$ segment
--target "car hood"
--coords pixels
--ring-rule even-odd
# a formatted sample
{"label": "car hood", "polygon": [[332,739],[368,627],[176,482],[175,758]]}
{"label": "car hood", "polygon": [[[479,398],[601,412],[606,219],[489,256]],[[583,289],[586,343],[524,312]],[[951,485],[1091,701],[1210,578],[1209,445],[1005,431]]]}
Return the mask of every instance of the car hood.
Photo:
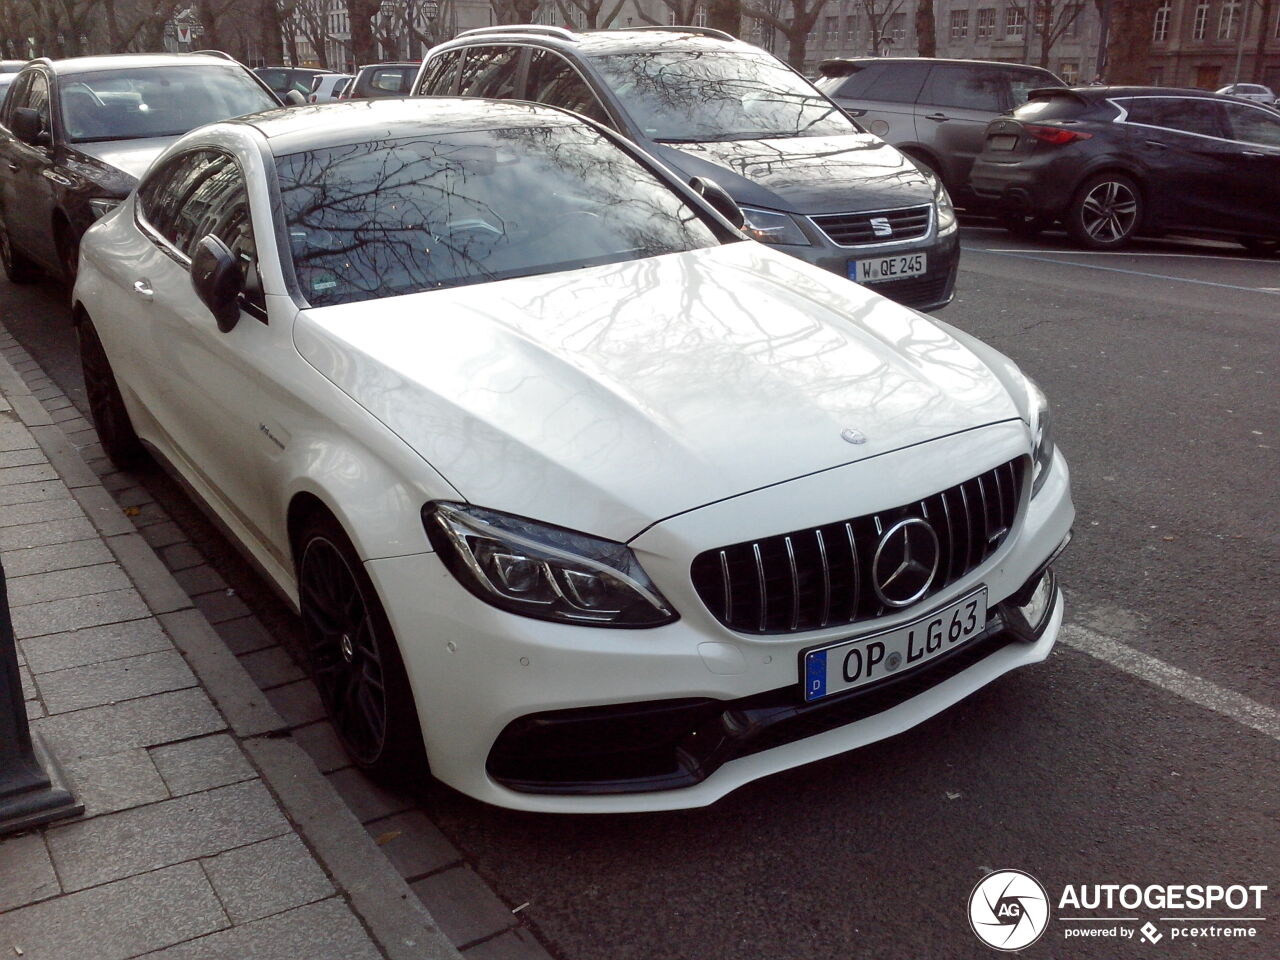
{"label": "car hood", "polygon": [[855,210],[871,210],[933,202],[933,189],[915,165],[897,149],[869,133],[822,137],[793,137],[759,140],[725,141],[657,145],[660,158],[689,177],[710,177],[726,189],[739,203],[760,205],[808,215]]}
{"label": "car hood", "polygon": [[116,141],[76,143],[71,146],[73,150],[96,161],[124,172],[136,183],[154,160],[171,144],[178,140],[177,136]]}
{"label": "car hood", "polygon": [[714,501],[1019,415],[1008,389],[979,355],[928,319],[846,280],[750,241],[710,249],[561,273],[301,311],[293,328],[296,347],[308,362],[411,446],[471,502],[622,541],[660,520]]}

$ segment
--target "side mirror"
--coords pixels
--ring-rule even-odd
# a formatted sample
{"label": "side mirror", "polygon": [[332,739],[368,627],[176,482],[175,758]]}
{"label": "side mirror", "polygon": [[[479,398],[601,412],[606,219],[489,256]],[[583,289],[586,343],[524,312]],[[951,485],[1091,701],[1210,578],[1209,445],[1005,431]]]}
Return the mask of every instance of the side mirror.
{"label": "side mirror", "polygon": [[295,89],[290,89],[284,94],[283,99],[285,106],[292,107],[305,105],[307,101],[305,96],[299,91]]}
{"label": "side mirror", "polygon": [[742,229],[745,223],[745,217],[740,208],[727,191],[712,179],[701,177],[694,177],[690,182],[690,187],[697,193],[714,209],[724,217],[737,229]]}
{"label": "side mirror", "polygon": [[222,240],[210,233],[198,242],[191,266],[192,283],[196,293],[213,314],[220,331],[226,334],[235,328],[240,316],[240,297],[244,284],[243,272],[237,258]]}
{"label": "side mirror", "polygon": [[50,143],[50,137],[43,124],[41,117],[35,109],[27,108],[15,108],[12,115],[12,127],[14,135],[21,141],[31,145],[44,145]]}

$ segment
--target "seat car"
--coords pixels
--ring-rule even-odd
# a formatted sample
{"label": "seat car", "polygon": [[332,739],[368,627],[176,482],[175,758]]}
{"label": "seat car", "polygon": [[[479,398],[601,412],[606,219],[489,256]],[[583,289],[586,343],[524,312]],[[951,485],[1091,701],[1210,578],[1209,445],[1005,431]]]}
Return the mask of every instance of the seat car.
{"label": "seat car", "polygon": [[358,69],[354,79],[342,92],[340,99],[363,99],[407,96],[420,65],[417,61],[366,65]]}
{"label": "seat car", "polygon": [[281,102],[246,68],[227,57],[190,54],[144,54],[33,61],[19,72],[0,112],[0,260],[10,281],[18,283],[35,281],[41,268],[73,279],[80,237],[92,222],[125,198],[149,163],[178,136],[201,124],[277,107]]}
{"label": "seat car", "polygon": [[684,176],[713,180],[740,204],[753,238],[877,290],[892,299],[922,310],[940,309],[952,299],[960,251],[955,216],[947,191],[894,148],[864,132],[790,67],[764,51],[718,31],[691,27],[614,30],[579,33],[556,27],[514,26],[474,29],[430,50],[414,88],[415,93],[531,100],[573,110],[617,130]]}
{"label": "seat car", "polygon": [[1183,233],[1237,240],[1253,252],[1273,253],[1280,242],[1280,113],[1263,106],[1212,93],[1166,88],[1102,87],[1038,90],[1026,104],[988,126],[985,150],[973,167],[973,190],[999,206],[1015,231],[1031,234],[1059,221],[1080,245],[1103,250],[1122,246],[1137,234]]}
{"label": "seat car", "polygon": [[307,103],[324,103],[339,99],[340,95],[353,78],[351,74],[320,74],[313,78],[311,90],[307,97]]}
{"label": "seat car", "polygon": [[524,103],[425,98],[307,106],[206,126],[170,147],[123,206],[86,234],[74,302],[91,411],[108,455],[128,465],[152,448],[182,476],[300,610],[311,669],[343,743],[359,766],[383,776],[427,770],[465,794],[505,807],[562,812],[653,810],[706,805],[745,782],[904,731],[1013,668],[1045,659],[1064,612],[1051,565],[1074,520],[1066,464],[1054,447],[1045,397],[1008,359],[969,336],[743,235],[668,169],[627,141],[570,112]]}
{"label": "seat car", "polygon": [[312,91],[316,77],[335,75],[330,70],[319,68],[280,66],[256,67],[253,72],[281,99],[290,91],[296,91],[305,97]]}
{"label": "seat car", "polygon": [[1219,89],[1216,93],[1269,105],[1275,105],[1278,101],[1275,93],[1268,87],[1260,84],[1244,83],[1237,83]]}
{"label": "seat car", "polygon": [[1066,85],[1054,73],[1040,67],[985,61],[906,57],[838,59],[822,61],[816,86],[857,119],[859,123],[940,176],[956,200],[971,206],[975,198],[966,190],[972,164],[983,148],[987,123],[1023,103],[1032,89]]}

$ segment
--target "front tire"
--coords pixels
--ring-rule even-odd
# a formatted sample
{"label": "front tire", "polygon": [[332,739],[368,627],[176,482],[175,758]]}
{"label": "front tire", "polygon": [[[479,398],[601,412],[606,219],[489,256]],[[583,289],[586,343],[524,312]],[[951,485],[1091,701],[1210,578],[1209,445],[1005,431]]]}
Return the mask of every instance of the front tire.
{"label": "front tire", "polygon": [[0,219],[0,263],[8,280],[15,284],[30,284],[36,282],[40,276],[40,271],[33,261],[14,248],[5,222]]}
{"label": "front tire", "polygon": [[398,646],[382,604],[348,537],[332,517],[320,513],[306,520],[294,542],[299,599],[309,669],[340,741],[357,766],[376,778],[399,785],[424,780],[427,766],[418,715]]}
{"label": "front tire", "polygon": [[1103,173],[1086,180],[1076,192],[1066,218],[1066,227],[1072,238],[1084,247],[1092,249],[1114,249],[1124,246],[1135,234],[1142,220],[1143,206],[1141,191],[1133,180],[1123,174]]}
{"label": "front tire", "polygon": [[91,321],[87,317],[76,325],[84,381],[91,415],[102,447],[113,464],[124,470],[134,470],[148,462],[148,455],[134,429],[103,346]]}

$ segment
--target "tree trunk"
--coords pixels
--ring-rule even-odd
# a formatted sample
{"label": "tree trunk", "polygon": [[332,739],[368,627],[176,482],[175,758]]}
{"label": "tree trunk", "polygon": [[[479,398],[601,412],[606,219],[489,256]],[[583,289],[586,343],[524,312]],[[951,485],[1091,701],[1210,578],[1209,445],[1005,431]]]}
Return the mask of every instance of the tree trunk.
{"label": "tree trunk", "polygon": [[1142,85],[1149,83],[1150,49],[1155,11],[1161,0],[1125,0],[1125,2],[1114,4],[1108,49],[1108,83]]}
{"label": "tree trunk", "polygon": [[276,0],[260,0],[260,41],[264,65],[270,65],[281,62],[283,58],[283,47],[281,13]]}
{"label": "tree trunk", "polygon": [[1262,84],[1264,73],[1264,60],[1269,32],[1274,22],[1272,15],[1273,0],[1261,0],[1260,27],[1256,45],[1254,67],[1252,77],[1253,82]]}
{"label": "tree trunk", "polygon": [[347,6],[350,23],[350,31],[353,66],[358,70],[360,66],[377,62],[377,56],[371,19],[378,13],[380,6],[379,0],[347,0]]}
{"label": "tree trunk", "polygon": [[915,27],[917,38],[918,57],[937,57],[937,32],[933,0],[919,0],[915,16]]}
{"label": "tree trunk", "polygon": [[788,62],[795,70],[803,72],[806,52],[808,30],[793,29],[788,36]]}
{"label": "tree trunk", "polygon": [[739,37],[742,30],[742,9],[741,0],[710,0],[708,7],[708,26],[714,29],[721,30],[735,37]]}
{"label": "tree trunk", "polygon": [[203,32],[200,39],[202,49],[222,50],[222,40],[218,25],[218,12],[210,0],[199,0],[197,7],[197,15],[200,21]]}

